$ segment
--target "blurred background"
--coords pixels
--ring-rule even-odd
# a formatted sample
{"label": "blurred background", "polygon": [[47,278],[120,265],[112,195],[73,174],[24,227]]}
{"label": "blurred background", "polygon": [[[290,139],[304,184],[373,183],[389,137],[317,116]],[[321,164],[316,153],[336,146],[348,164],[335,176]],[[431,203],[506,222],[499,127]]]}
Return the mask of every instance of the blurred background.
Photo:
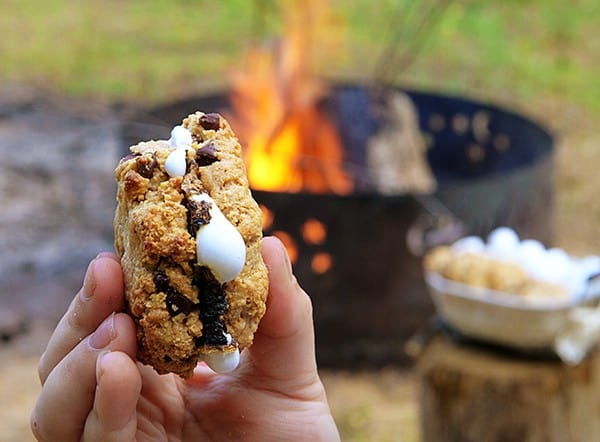
{"label": "blurred background", "polygon": [[[554,136],[554,205],[547,213],[552,229],[551,243],[577,256],[600,253],[600,206],[598,172],[600,164],[600,135],[596,129],[600,116],[600,4],[596,1],[527,0],[495,2],[473,0],[287,1],[128,1],[4,0],[0,11],[0,155],[0,396],[12,399],[0,408],[0,440],[29,440],[29,413],[39,388],[35,364],[52,328],[81,283],[87,263],[99,250],[112,249],[112,212],[114,208],[113,170],[123,152],[122,123],[135,121],[148,111],[197,97],[228,91],[249,64],[260,62],[250,56],[256,48],[267,51],[275,50],[288,30],[286,23],[310,9],[312,15],[301,38],[300,71],[324,82],[395,86],[462,97],[496,105],[531,118]],[[418,396],[412,366],[408,363],[360,370],[324,368],[322,374],[343,440],[419,440]]]}

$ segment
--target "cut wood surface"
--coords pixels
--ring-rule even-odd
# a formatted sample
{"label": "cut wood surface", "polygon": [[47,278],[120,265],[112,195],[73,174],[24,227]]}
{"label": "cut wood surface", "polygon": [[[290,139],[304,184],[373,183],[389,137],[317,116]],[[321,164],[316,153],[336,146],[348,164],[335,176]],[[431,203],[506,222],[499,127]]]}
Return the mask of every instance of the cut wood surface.
{"label": "cut wood surface", "polygon": [[476,347],[456,344],[443,336],[435,336],[424,348],[417,361],[417,375],[419,383],[421,423],[424,442],[468,442],[473,441],[484,442],[516,441],[521,442],[600,441],[600,353],[594,352],[578,366],[569,366],[557,360],[535,360]]}

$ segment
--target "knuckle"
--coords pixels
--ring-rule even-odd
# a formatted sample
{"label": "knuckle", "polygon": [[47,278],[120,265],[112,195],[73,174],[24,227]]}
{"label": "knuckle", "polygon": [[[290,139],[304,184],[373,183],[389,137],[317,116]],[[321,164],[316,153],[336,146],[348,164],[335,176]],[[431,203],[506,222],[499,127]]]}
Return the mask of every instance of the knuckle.
{"label": "knuckle", "polygon": [[80,331],[83,327],[84,319],[83,310],[83,306],[78,294],[75,298],[71,305],[66,313],[66,320],[69,327],[76,331]]}
{"label": "knuckle", "polygon": [[41,441],[45,440],[41,426],[40,421],[37,416],[37,407],[33,411],[30,417],[30,428],[36,440]]}

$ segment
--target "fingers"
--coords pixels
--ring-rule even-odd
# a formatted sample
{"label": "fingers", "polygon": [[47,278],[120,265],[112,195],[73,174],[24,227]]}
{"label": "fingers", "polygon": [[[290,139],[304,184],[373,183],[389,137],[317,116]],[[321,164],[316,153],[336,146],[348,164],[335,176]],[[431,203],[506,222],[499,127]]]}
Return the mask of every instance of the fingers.
{"label": "fingers", "polygon": [[314,343],[314,333],[312,315],[312,305],[309,297],[300,287],[292,273],[291,265],[285,249],[280,241],[272,236],[263,240],[263,257],[268,268],[270,285],[266,312],[255,335],[255,341],[248,351],[253,364],[261,375],[277,381],[285,381],[291,388],[296,383],[311,383],[317,376]]}
{"label": "fingers", "polygon": [[46,350],[41,357],[38,369],[40,379],[43,384],[52,370],[66,354],[70,352],[81,340],[94,331],[103,320],[113,312],[122,310],[124,305],[123,282],[122,272],[118,259],[114,254],[102,253],[95,258],[88,266],[83,286],[71,303],[67,311],[60,321],[50,339]]}
{"label": "fingers", "polygon": [[82,440],[87,441],[101,441],[105,442],[134,440],[137,426],[136,408],[142,386],[142,381],[140,373],[134,361],[125,353],[113,351],[99,356],[96,367],[97,387],[93,408],[87,419]]}
{"label": "fingers", "polygon": [[97,384],[96,367],[98,356],[108,351],[118,351],[123,352],[133,358],[136,352],[136,330],[132,319],[124,313],[110,315],[98,328],[95,332],[81,342],[57,364],[47,377],[33,412],[31,423],[33,432],[40,440],[59,440],[64,441],[79,440],[88,415],[92,409]]}

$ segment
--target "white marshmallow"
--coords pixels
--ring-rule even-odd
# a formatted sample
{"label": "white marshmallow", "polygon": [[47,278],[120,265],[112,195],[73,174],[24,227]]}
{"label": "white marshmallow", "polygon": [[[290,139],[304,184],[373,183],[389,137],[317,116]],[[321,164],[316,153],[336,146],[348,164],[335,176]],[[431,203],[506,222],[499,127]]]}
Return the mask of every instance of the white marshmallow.
{"label": "white marshmallow", "polygon": [[186,172],[187,165],[186,158],[187,153],[185,148],[177,148],[170,153],[165,162],[165,170],[171,178],[175,177],[184,176]]}
{"label": "white marshmallow", "polygon": [[600,272],[600,256],[590,256],[579,259],[573,258],[564,250],[560,248],[546,249],[542,242],[532,239],[521,240],[513,229],[506,227],[499,227],[490,233],[485,244],[479,237],[473,236],[465,237],[457,241],[452,245],[452,249],[458,253],[469,252],[485,254],[521,265],[530,276],[537,279],[562,285],[574,296],[584,295],[589,292],[597,292],[600,288],[600,281],[590,289],[587,281],[590,276]]}
{"label": "white marshmallow", "polygon": [[171,132],[171,136],[168,142],[171,147],[176,147],[191,146],[192,142],[192,136],[190,131],[182,125],[178,125],[173,128]]}
{"label": "white marshmallow", "polygon": [[239,349],[236,348],[234,351],[220,352],[209,352],[203,355],[202,356],[202,360],[214,371],[218,373],[227,373],[232,371],[236,369],[239,364],[240,360],[240,354]]}
{"label": "white marshmallow", "polygon": [[572,270],[571,264],[571,260],[567,253],[563,250],[558,248],[553,248],[546,251],[545,261],[546,267],[546,280],[549,281],[559,283],[571,274]]}
{"label": "white marshmallow", "polygon": [[535,273],[543,273],[544,260],[546,252],[545,248],[541,242],[531,239],[522,241],[518,250],[517,260],[519,264]]}
{"label": "white marshmallow", "polygon": [[485,252],[485,244],[481,238],[476,236],[467,236],[456,241],[451,247],[454,252],[461,253],[474,253],[479,254]]}
{"label": "white marshmallow", "polygon": [[509,258],[513,258],[517,252],[520,242],[519,237],[513,229],[506,227],[499,227],[492,231],[487,238],[487,251],[493,256],[504,259]]}
{"label": "white marshmallow", "polygon": [[193,196],[193,198],[196,202],[204,201],[211,203],[211,210],[210,208],[211,219],[209,223],[200,227],[196,235],[197,257],[197,261],[199,265],[208,267],[219,282],[223,284],[232,280],[240,273],[245,263],[246,257],[246,247],[243,238],[237,229],[230,223],[217,206],[213,199],[205,194]]}
{"label": "white marshmallow", "polygon": [[578,262],[578,266],[582,273],[586,275],[586,278],[595,274],[600,273],[600,256],[587,256],[583,258]]}

